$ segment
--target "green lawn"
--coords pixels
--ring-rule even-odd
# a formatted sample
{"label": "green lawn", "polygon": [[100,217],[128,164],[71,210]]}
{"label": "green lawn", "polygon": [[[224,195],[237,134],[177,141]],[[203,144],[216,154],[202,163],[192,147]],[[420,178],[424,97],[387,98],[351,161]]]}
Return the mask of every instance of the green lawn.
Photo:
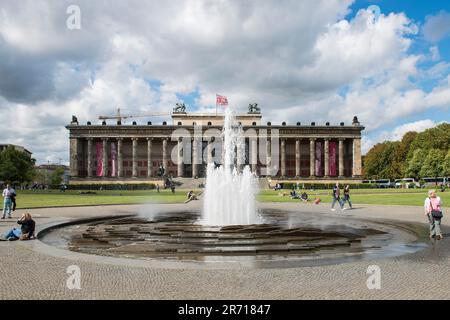
{"label": "green lawn", "polygon": [[[181,203],[185,201],[187,190],[178,190],[173,195],[170,190],[161,190],[159,194],[156,190],[134,191],[95,191],[97,194],[89,195],[83,195],[76,191],[69,191],[62,193],[56,190],[49,191],[19,191],[17,199],[18,208],[29,208],[63,206],[92,205],[123,204],[158,203]],[[427,194],[427,190],[413,189],[407,190],[403,189],[380,189],[366,190],[352,190],[351,197],[353,203],[358,204],[410,205],[417,206],[421,206]],[[263,202],[299,202],[299,200],[293,200],[288,196],[280,196],[280,192],[268,190],[263,190],[257,197],[258,201]],[[331,190],[319,190],[315,191],[307,191],[310,199],[314,199],[317,195],[323,202],[327,203],[331,202]],[[450,191],[438,193],[445,205],[450,204]],[[283,190],[284,193],[289,194],[289,190]]]}
{"label": "green lawn", "polygon": [[[396,205],[423,206],[424,200],[427,196],[427,190],[412,190],[410,191],[394,189],[382,190],[377,189],[370,193],[369,190],[353,190],[351,193],[351,201],[356,204]],[[262,202],[297,202],[300,200],[293,200],[288,196],[280,196],[280,192],[265,190],[258,195],[258,200]],[[319,190],[314,192],[310,191],[307,191],[309,199],[313,199],[317,196],[323,201],[321,202],[330,203],[331,201],[331,191]],[[444,205],[450,204],[450,191],[438,192]],[[290,194],[287,189],[285,193]]]}
{"label": "green lawn", "polygon": [[67,191],[63,193],[53,190],[49,191],[19,191],[16,199],[18,208],[30,208],[43,207],[66,206],[89,205],[124,204],[136,204],[152,202],[153,203],[181,203],[185,201],[187,192],[183,191],[178,191],[174,194],[169,190],[162,190],[158,193],[156,190],[134,191],[94,191],[97,193],[90,195],[80,194],[79,191]]}

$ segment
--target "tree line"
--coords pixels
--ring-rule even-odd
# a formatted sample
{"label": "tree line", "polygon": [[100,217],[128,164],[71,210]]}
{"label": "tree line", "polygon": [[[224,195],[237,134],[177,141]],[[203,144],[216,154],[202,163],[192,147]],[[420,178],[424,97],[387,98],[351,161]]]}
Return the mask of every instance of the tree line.
{"label": "tree line", "polygon": [[387,179],[412,178],[419,180],[425,177],[445,177],[450,176],[450,123],[442,123],[435,127],[420,133],[412,131],[405,134],[400,141],[386,141],[377,144],[372,147],[363,159],[364,176],[368,179],[379,179],[383,178]]}

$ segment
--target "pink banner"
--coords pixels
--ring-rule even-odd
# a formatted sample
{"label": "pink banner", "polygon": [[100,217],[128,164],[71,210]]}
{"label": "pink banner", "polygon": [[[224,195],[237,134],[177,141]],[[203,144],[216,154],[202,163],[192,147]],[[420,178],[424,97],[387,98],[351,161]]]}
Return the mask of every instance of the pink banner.
{"label": "pink banner", "polygon": [[337,145],[336,142],[329,142],[329,175],[332,176],[337,176],[336,156]]}
{"label": "pink banner", "polygon": [[116,145],[115,143],[111,143],[111,176],[114,177],[116,176],[116,164],[117,156]]}
{"label": "pink banner", "polygon": [[321,176],[322,174],[322,142],[316,142],[316,149],[315,169],[315,175],[317,176]]}
{"label": "pink banner", "polygon": [[96,152],[97,166],[96,175],[99,177],[103,176],[103,143],[101,142],[97,142],[96,145]]}

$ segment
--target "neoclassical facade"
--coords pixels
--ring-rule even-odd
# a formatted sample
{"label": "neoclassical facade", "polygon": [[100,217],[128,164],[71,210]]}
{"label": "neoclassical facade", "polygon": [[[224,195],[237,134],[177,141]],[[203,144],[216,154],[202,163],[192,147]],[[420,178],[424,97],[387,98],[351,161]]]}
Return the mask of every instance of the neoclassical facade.
{"label": "neoclassical facade", "polygon": [[[67,128],[70,133],[70,167],[71,183],[133,183],[150,181],[158,179],[158,170],[161,165],[169,176],[184,178],[205,177],[207,163],[222,164],[223,158],[221,130],[223,126],[224,116],[219,114],[172,113],[172,123],[153,124],[149,122],[143,126],[134,122],[130,125],[122,125],[120,121],[112,125],[104,122],[100,125],[80,124],[75,117]],[[350,179],[361,180],[361,133],[364,128],[355,117],[350,125],[341,124],[333,125],[328,123],[321,125],[313,123],[305,125],[298,122],[293,125],[284,123],[277,125],[269,123],[261,124],[261,113],[249,113],[236,116],[236,121],[242,126],[242,147],[237,150],[237,168],[247,165],[258,175],[286,179],[323,180]]]}

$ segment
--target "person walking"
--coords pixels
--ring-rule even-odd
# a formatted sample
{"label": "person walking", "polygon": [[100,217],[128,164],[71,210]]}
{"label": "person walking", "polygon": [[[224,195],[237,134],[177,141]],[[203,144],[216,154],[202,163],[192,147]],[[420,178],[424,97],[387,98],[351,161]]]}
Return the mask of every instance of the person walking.
{"label": "person walking", "polygon": [[7,184],[6,188],[3,190],[2,195],[4,199],[3,214],[2,219],[4,219],[6,218],[6,214],[8,214],[8,218],[11,218],[11,209],[12,205],[11,194],[11,189],[9,184]]}
{"label": "person walking", "polygon": [[[342,200],[342,207],[344,207],[346,202],[348,202],[350,210],[351,208],[352,210],[352,204],[350,198],[350,189],[349,185],[346,185],[344,188],[343,192],[344,194]],[[346,209],[345,207],[344,210]]]}
{"label": "person walking", "polygon": [[343,203],[341,201],[340,195],[340,191],[339,182],[336,182],[336,184],[333,188],[332,201],[331,211],[335,211],[334,207],[336,202],[336,200],[339,204],[341,208],[342,211],[343,207]]}
{"label": "person walking", "polygon": [[429,223],[430,227],[430,238],[432,239],[434,238],[438,240],[442,240],[443,238],[441,230],[441,219],[443,218],[442,209],[442,205],[440,197],[437,196],[435,190],[429,190],[428,196],[425,200],[424,208],[425,210],[425,214],[428,218]]}

